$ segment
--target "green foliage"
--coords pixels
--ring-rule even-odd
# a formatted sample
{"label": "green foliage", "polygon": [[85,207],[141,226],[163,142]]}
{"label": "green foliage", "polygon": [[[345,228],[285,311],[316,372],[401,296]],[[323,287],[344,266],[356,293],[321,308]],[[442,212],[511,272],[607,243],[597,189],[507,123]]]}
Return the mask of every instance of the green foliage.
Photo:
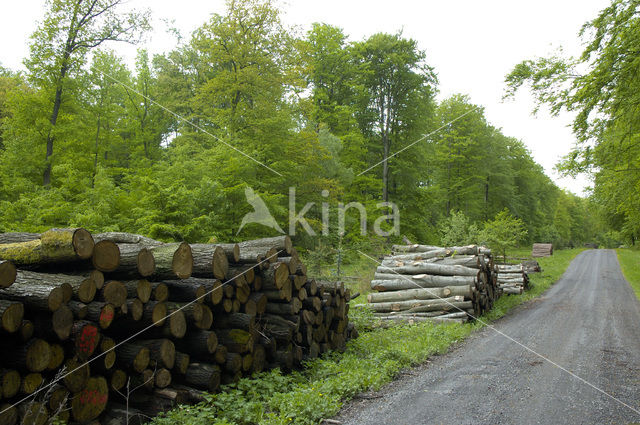
{"label": "green foliage", "polygon": [[[609,225],[622,234],[633,243],[640,233],[640,196],[637,189],[640,182],[640,145],[637,140],[639,131],[636,106],[639,100],[639,83],[637,77],[638,61],[636,53],[640,45],[640,19],[637,0],[613,0],[610,5],[601,11],[596,18],[585,23],[580,33],[585,48],[579,58],[564,58],[562,52],[551,57],[525,61],[517,65],[506,78],[509,88],[506,95],[513,95],[518,88],[525,85],[529,86],[540,104],[547,104],[553,113],[565,110],[574,112],[573,130],[578,140],[573,150],[557,167],[569,176],[586,171],[594,176],[594,199],[606,212],[605,216]],[[563,239],[563,229],[557,229]]]}
{"label": "green foliage", "polygon": [[[350,40],[340,28],[318,23],[303,36],[281,22],[282,11],[266,0],[228,1],[226,12],[213,15],[189,37],[179,38],[176,49],[153,57],[142,47],[131,70],[115,52],[96,45],[112,38],[135,39],[147,27],[146,14],[122,14],[115,8],[78,30],[78,46],[65,58],[63,40],[76,12],[90,4],[100,8],[111,3],[106,0],[77,5],[67,0],[50,0],[42,25],[36,30],[27,73],[23,75],[0,69],[0,230],[35,231],[78,224],[93,231],[116,230],[141,233],[164,240],[231,241],[273,235],[272,229],[251,223],[237,233],[243,216],[253,210],[244,197],[248,187],[262,198],[283,230],[289,227],[289,187],[296,187],[296,212],[308,203],[314,204],[305,217],[318,235],[322,231],[324,204],[328,206],[330,233],[321,237],[325,252],[335,252],[341,244],[342,266],[360,263],[359,250],[378,256],[400,237],[375,237],[371,228],[383,211],[377,204],[385,198],[399,206],[401,234],[415,241],[437,244],[445,232],[445,241],[475,240],[473,228],[506,208],[524,221],[529,242],[550,239],[559,245],[576,246],[609,230],[592,217],[616,223],[635,208],[631,203],[612,215],[556,188],[520,141],[507,137],[487,122],[482,108],[460,94],[436,103],[437,79],[425,53],[415,41],[398,34],[375,34],[362,40]],[[297,226],[295,246],[318,260],[312,263],[325,274],[335,271],[335,255],[317,255],[318,239]],[[343,237],[338,236],[338,207],[353,202],[361,203],[369,217],[362,235],[358,209],[347,210]],[[603,203],[617,204],[634,182],[629,179],[613,197],[596,194]],[[469,227],[460,234],[450,212],[465,214]],[[52,104],[60,92],[60,107],[55,126],[51,124]],[[443,129],[406,150],[401,150],[442,125]],[[52,180],[43,188],[43,171],[50,167]],[[68,66],[63,78],[57,73],[65,59]],[[387,156],[387,169],[381,164],[362,174]],[[81,44],[95,36],[96,46]],[[52,155],[46,155],[47,145],[53,145]]]}
{"label": "green foliage", "polygon": [[308,361],[304,370],[283,376],[277,369],[249,378],[242,379],[236,384],[226,387],[224,391],[210,396],[209,400],[198,405],[180,407],[153,421],[157,425],[173,424],[177,422],[200,423],[225,423],[242,425],[257,424],[297,424],[312,425],[336,414],[344,402],[362,391],[377,390],[396,376],[401,369],[421,363],[433,355],[444,353],[450,345],[466,337],[472,330],[473,326],[449,325],[438,326],[428,323],[412,326],[401,326],[364,332],[358,339],[350,341],[345,353],[329,353],[319,359]]}
{"label": "green foliage", "polygon": [[524,224],[521,219],[512,216],[506,208],[495,216],[494,220],[486,222],[482,231],[480,238],[487,242],[488,246],[496,251],[502,253],[506,262],[506,250],[517,246],[519,242],[523,240],[527,233]]}
{"label": "green foliage", "polygon": [[619,263],[625,278],[631,286],[640,301],[640,252],[636,249],[626,249],[618,249],[616,250]]}
{"label": "green foliage", "polygon": [[479,235],[479,230],[475,224],[469,222],[468,217],[461,212],[454,212],[448,217],[444,219],[440,222],[439,229],[441,245],[444,246],[459,246],[477,243]]}

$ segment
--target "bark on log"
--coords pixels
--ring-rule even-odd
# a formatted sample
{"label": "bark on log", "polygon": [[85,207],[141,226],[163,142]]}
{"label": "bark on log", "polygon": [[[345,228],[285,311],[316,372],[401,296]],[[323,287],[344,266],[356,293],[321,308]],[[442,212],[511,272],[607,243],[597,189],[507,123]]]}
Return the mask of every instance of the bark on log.
{"label": "bark on log", "polygon": [[271,302],[267,303],[266,310],[267,313],[276,314],[286,315],[290,314],[294,315],[298,313],[302,307],[302,303],[298,298],[294,298],[288,303],[275,303]]}
{"label": "bark on log", "polygon": [[191,276],[193,268],[193,258],[190,246],[186,242],[180,243],[171,243],[153,247],[150,249],[155,259],[156,269],[152,277],[155,280],[170,279],[185,279]]}
{"label": "bark on log", "polygon": [[11,286],[0,290],[0,299],[4,299],[22,302],[28,310],[47,312],[52,312],[63,306],[64,296],[63,291],[58,284],[54,283],[48,281],[48,275],[42,273],[38,273],[26,271],[18,271],[15,283]]}
{"label": "bark on log", "polygon": [[285,254],[290,254],[293,248],[291,238],[287,235],[282,235],[284,236],[279,236],[254,240],[245,241],[238,244],[242,253],[243,249],[255,248],[256,247],[269,249],[274,248],[279,251],[283,251],[279,256],[288,256]]}
{"label": "bark on log", "polygon": [[[372,303],[366,305],[371,309],[376,312],[405,311],[407,310],[418,311],[417,308],[424,312],[429,311],[443,310],[446,311],[453,308],[463,301],[465,298],[458,296],[439,299],[415,300]],[[468,302],[470,307],[472,305]]]}
{"label": "bark on log", "polygon": [[190,364],[184,377],[184,381],[191,386],[200,389],[207,390],[212,392],[218,390],[220,383],[220,370],[219,366],[205,363],[194,363]]}
{"label": "bark on log", "polygon": [[227,258],[229,263],[239,263],[240,252],[239,245],[235,243],[223,243],[221,244],[215,244],[221,248],[222,248]]}
{"label": "bark on log", "polygon": [[248,332],[254,332],[256,329],[256,322],[255,317],[244,313],[231,313],[233,314],[221,315],[215,318],[216,328],[239,329],[244,330]]}
{"label": "bark on log", "polygon": [[424,262],[420,262],[398,267],[389,267],[379,266],[376,271],[377,273],[394,274],[403,274],[416,275],[423,274],[445,276],[477,276],[479,270],[472,268],[455,265],[446,265]]}
{"label": "bark on log", "polygon": [[93,235],[95,241],[98,242],[104,240],[108,240],[114,242],[118,244],[141,244],[153,246],[156,245],[162,245],[162,242],[157,241],[151,238],[146,237],[141,235],[128,233],[124,232],[106,232]]}
{"label": "bark on log", "polygon": [[367,299],[368,303],[399,301],[437,299],[453,296],[463,296],[469,299],[472,295],[472,290],[470,285],[464,285],[460,286],[452,286],[433,288],[420,288],[386,292],[374,293],[368,294]]}
{"label": "bark on log", "polygon": [[248,284],[252,285],[255,279],[256,271],[255,266],[251,265],[239,265],[235,266],[230,266],[228,272],[228,279],[234,279],[239,276],[243,276]]}
{"label": "bark on log", "polygon": [[371,288],[378,291],[394,291],[406,289],[426,288],[437,287],[471,285],[475,286],[477,281],[476,277],[466,276],[443,276],[421,275],[406,275],[384,274],[375,273],[374,279],[371,283]]}
{"label": "bark on log", "polygon": [[229,265],[227,256],[223,248],[213,244],[192,244],[191,246],[193,257],[193,276],[199,276],[209,278],[213,277],[219,279],[225,279],[227,276]]}
{"label": "bark on log", "polygon": [[147,367],[150,361],[150,354],[149,349],[139,344],[126,342],[119,345],[115,348],[117,358],[116,362],[126,369],[132,370],[138,373],[142,373]]}
{"label": "bark on log", "polygon": [[199,330],[191,330],[179,341],[175,341],[180,349],[194,357],[203,360],[208,360],[212,358],[213,353],[215,353],[218,347],[218,338],[215,332]]}
{"label": "bark on log", "polygon": [[268,290],[276,289],[277,290],[281,289],[284,284],[289,280],[289,270],[287,265],[279,262],[274,263],[269,265],[269,267],[262,272],[262,288]]}
{"label": "bark on log", "polygon": [[155,258],[150,248],[154,245],[142,244],[134,244],[122,243],[117,245],[120,253],[120,259],[118,267],[114,270],[114,275],[118,277],[147,277],[152,276],[155,271]]}
{"label": "bark on log", "polygon": [[207,286],[204,282],[209,283],[209,279],[191,278],[186,279],[176,280],[164,280],[163,282],[168,288],[171,301],[184,302],[190,302],[195,301],[198,303],[204,303],[207,290]]}
{"label": "bark on log", "polygon": [[187,353],[176,351],[175,355],[175,359],[174,368],[172,369],[173,373],[176,373],[181,375],[185,374],[191,361],[191,356]]}
{"label": "bark on log", "polygon": [[240,329],[217,329],[216,333],[219,342],[225,346],[229,352],[239,353],[243,353],[252,351],[254,343],[254,338],[252,334]]}
{"label": "bark on log", "polygon": [[151,339],[147,340],[136,340],[136,343],[149,349],[149,353],[150,359],[155,361],[159,367],[163,367],[169,369],[173,368],[175,361],[175,352],[176,352],[174,343],[168,339]]}
{"label": "bark on log", "polygon": [[39,239],[35,239],[27,242],[23,242],[4,244],[0,244],[0,259],[12,261],[16,266],[39,267],[54,263],[60,263],[75,262],[89,258],[93,255],[94,242],[90,233],[84,229],[79,228],[77,229],[52,229],[42,233]]}

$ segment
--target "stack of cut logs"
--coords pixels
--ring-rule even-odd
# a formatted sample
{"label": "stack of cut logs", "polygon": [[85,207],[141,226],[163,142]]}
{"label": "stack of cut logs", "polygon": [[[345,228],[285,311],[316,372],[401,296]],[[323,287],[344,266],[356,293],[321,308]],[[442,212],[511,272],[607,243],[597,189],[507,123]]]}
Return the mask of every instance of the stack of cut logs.
{"label": "stack of cut logs", "polygon": [[498,286],[504,294],[520,294],[529,287],[529,278],[522,264],[518,264],[516,265],[497,265],[496,270]]}
{"label": "stack of cut logs", "polygon": [[411,244],[413,245],[394,245],[392,255],[385,257],[377,269],[370,287],[379,292],[369,294],[367,307],[374,311],[374,316],[382,320],[418,322],[424,321],[465,323],[469,316],[476,317],[492,308],[494,301],[499,297],[499,293],[490,250],[473,245],[469,246],[444,248],[435,246]]}
{"label": "stack of cut logs", "polygon": [[42,424],[52,417],[79,423],[97,420],[110,424],[127,423],[126,415],[153,416],[178,404],[202,401],[202,391],[216,391],[221,384],[236,382],[241,376],[273,367],[289,370],[327,350],[344,348],[346,340],[357,335],[348,318],[350,292],[340,283],[308,280],[305,267],[286,236],[229,244],[162,243],[146,237],[124,233],[93,234],[81,229],[53,229],[43,233],[6,233],[0,235],[0,424]]}

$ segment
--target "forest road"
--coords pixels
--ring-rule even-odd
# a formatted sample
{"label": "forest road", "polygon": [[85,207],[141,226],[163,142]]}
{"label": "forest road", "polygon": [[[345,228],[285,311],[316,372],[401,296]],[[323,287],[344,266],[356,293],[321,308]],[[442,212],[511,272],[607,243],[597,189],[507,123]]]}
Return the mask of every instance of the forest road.
{"label": "forest road", "polygon": [[[640,415],[493,330],[485,327],[447,354],[433,358],[431,362],[414,369],[373,396],[355,400],[345,406],[337,418],[344,425],[421,424],[620,424],[640,423]],[[513,309],[510,313],[494,323],[496,329],[582,378],[612,396],[640,411],[640,304],[621,272],[615,252],[611,250],[588,250],[576,257],[560,280],[540,297]]]}

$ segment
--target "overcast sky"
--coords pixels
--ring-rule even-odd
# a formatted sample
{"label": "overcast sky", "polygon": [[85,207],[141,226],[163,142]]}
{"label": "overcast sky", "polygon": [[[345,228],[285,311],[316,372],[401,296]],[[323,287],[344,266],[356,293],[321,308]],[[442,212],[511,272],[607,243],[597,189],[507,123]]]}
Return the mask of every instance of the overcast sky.
{"label": "overcast sky", "polygon": [[[468,94],[473,102],[485,107],[485,114],[491,124],[502,129],[504,134],[521,139],[531,150],[535,159],[560,186],[580,195],[590,183],[587,178],[561,178],[552,170],[557,161],[571,149],[574,139],[568,126],[572,118],[567,115],[551,118],[543,110],[536,118],[531,115],[533,104],[527,91],[520,93],[514,100],[503,103],[504,77],[516,63],[528,58],[545,55],[562,46],[567,53],[577,55],[582,50],[577,34],[582,24],[596,16],[610,2],[603,0],[541,0],[537,1],[489,0],[410,1],[406,0],[325,0],[321,1],[289,0],[283,4],[285,22],[305,30],[314,22],[323,22],[342,27],[351,40],[360,40],[374,33],[403,31],[404,36],[416,39],[421,49],[426,51],[428,63],[435,68],[439,78],[440,100],[455,93]],[[128,7],[152,9],[154,21],[154,32],[145,43],[151,52],[169,51],[176,41],[165,34],[166,27],[162,20],[173,20],[175,25],[186,36],[212,14],[224,11],[224,1],[174,0],[128,0]],[[44,0],[5,1],[0,5],[0,64],[11,69],[23,69],[22,60],[28,53],[28,38],[43,15]],[[117,50],[130,61],[135,55],[135,47],[119,45]]]}

